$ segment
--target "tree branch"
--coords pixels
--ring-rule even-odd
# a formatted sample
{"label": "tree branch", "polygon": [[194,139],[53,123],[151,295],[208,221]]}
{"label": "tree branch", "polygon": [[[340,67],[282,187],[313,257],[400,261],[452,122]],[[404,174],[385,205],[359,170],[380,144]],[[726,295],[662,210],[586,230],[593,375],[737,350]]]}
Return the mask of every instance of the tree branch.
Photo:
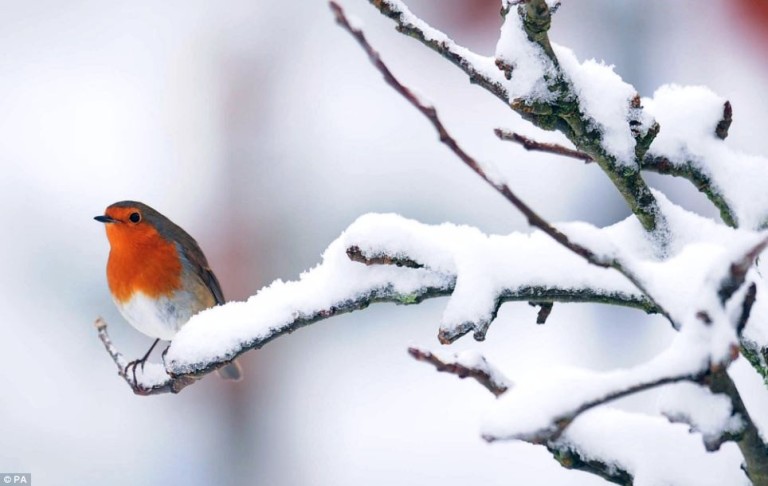
{"label": "tree branch", "polygon": [[[509,103],[507,90],[504,86],[501,78],[488,74],[493,72],[494,60],[477,54],[464,47],[458,45],[446,35],[423,22],[400,3],[386,0],[369,0],[381,13],[396,22],[396,30],[401,33],[419,41],[439,54],[466,73],[471,83],[479,85],[504,102]],[[486,64],[486,69],[478,69],[477,63]]]}
{"label": "tree branch", "polygon": [[731,227],[737,227],[736,216],[726,200],[725,196],[717,187],[714,183],[710,175],[707,174],[690,161],[680,164],[671,163],[668,157],[651,154],[647,154],[642,160],[641,166],[642,170],[658,173],[664,175],[671,175],[675,177],[681,177],[690,181],[696,189],[703,193],[718,210],[723,221],[727,225]]}
{"label": "tree branch", "polygon": [[[154,363],[148,363],[143,367],[136,370],[136,380],[132,379],[134,374],[126,372],[128,363],[112,342],[107,332],[107,323],[100,317],[94,322],[99,338],[118,369],[118,375],[123,378],[135,394],[144,396],[167,393],[177,393],[190,384],[194,383],[194,378],[182,376],[174,378],[169,375],[162,366]],[[147,370],[153,371],[149,374]]]}
{"label": "tree branch", "polygon": [[529,151],[539,151],[572,158],[584,161],[586,163],[593,162],[592,157],[588,154],[553,143],[546,143],[537,141],[512,131],[497,128],[493,131],[500,140],[511,141],[519,144]]}
{"label": "tree branch", "polygon": [[[674,164],[667,157],[651,154],[647,154],[642,158],[640,167],[644,171],[684,178],[693,184],[696,189],[703,193],[718,210],[724,223],[731,227],[737,226],[734,214],[724,196],[714,184],[710,177],[689,161],[683,164]],[[595,162],[589,154],[557,144],[540,142],[518,133],[502,129],[497,127],[494,132],[501,140],[510,141],[520,144],[527,150],[545,152],[581,160],[586,163]]]}
{"label": "tree branch", "polygon": [[620,387],[595,398],[585,401],[578,406],[556,417],[548,427],[529,432],[514,434],[508,437],[500,437],[490,434],[484,434],[483,437],[486,441],[491,442],[502,439],[509,439],[522,440],[533,444],[544,445],[557,441],[568,426],[580,415],[594,408],[624,397],[665,385],[685,381],[700,383],[707,372],[706,370],[697,375],[689,373],[659,377]]}
{"label": "tree branch", "polygon": [[497,397],[505,392],[514,385],[504,376],[487,362],[481,355],[475,353],[465,354],[467,353],[455,354],[449,357],[439,356],[428,350],[415,347],[409,347],[408,352],[414,359],[431,364],[440,372],[444,372],[456,375],[460,378],[470,377],[474,379]]}
{"label": "tree branch", "polygon": [[602,461],[592,458],[587,458],[583,457],[578,448],[567,444],[552,443],[546,445],[547,449],[561,466],[567,469],[577,470],[595,475],[607,481],[624,486],[631,486],[633,483],[633,476],[624,468],[618,465]]}
{"label": "tree branch", "polygon": [[551,26],[551,12],[547,3],[545,0],[526,0],[518,5],[518,12],[523,21],[523,27],[530,41],[539,45],[556,67],[559,67],[559,63],[550,43],[548,36],[548,32]]}
{"label": "tree branch", "polygon": [[710,375],[708,379],[708,384],[712,393],[724,393],[730,398],[734,413],[741,417],[745,425],[744,431],[736,442],[745,460],[745,471],[750,480],[757,485],[768,484],[768,447],[763,441],[758,429],[744,405],[737,387],[725,369],[720,369]]}

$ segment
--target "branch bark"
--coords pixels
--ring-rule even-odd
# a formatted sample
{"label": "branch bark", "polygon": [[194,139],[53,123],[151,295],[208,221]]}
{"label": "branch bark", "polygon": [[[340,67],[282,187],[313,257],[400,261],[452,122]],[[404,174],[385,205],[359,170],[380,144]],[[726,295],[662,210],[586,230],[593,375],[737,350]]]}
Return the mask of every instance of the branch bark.
{"label": "branch bark", "polygon": [[471,364],[467,364],[460,356],[456,355],[449,359],[439,357],[430,351],[423,349],[409,346],[408,351],[411,356],[418,361],[426,362],[434,366],[438,372],[444,372],[456,375],[460,378],[465,378],[470,377],[474,379],[489,391],[497,397],[503,394],[513,386],[512,382],[502,375],[494,368],[489,365],[485,358],[481,356],[472,360]]}
{"label": "branch bark", "polygon": [[[646,154],[640,162],[640,167],[644,171],[684,178],[693,184],[696,189],[703,193],[718,210],[724,223],[731,227],[737,227],[736,218],[725,197],[716,186],[709,175],[703,172],[690,161],[683,164],[674,164],[666,157],[653,154]],[[510,141],[520,144],[528,151],[539,151],[572,158],[589,163],[595,161],[590,155],[581,151],[568,148],[561,145],[541,142],[515,132],[498,128],[493,131],[501,140]]]}
{"label": "branch bark", "polygon": [[493,66],[494,62],[493,58],[486,58],[474,53],[468,49],[457,44],[451,40],[443,33],[431,28],[428,35],[425,31],[428,26],[406,9],[402,8],[401,4],[385,0],[369,0],[382,14],[396,22],[396,30],[401,33],[417,40],[433,50],[466,73],[471,83],[479,85],[504,102],[509,103],[508,92],[499,79],[488,74],[489,70],[478,70],[476,64],[479,60],[485,61],[489,66]]}
{"label": "branch bark", "polygon": [[519,144],[529,151],[539,151],[572,158],[584,161],[586,164],[594,161],[590,155],[558,144],[540,142],[527,137],[518,133],[507,130],[497,128],[493,131],[499,139],[506,141],[511,141]]}
{"label": "branch bark", "polygon": [[730,398],[734,412],[742,417],[745,428],[740,438],[736,442],[745,460],[745,472],[754,485],[768,485],[768,447],[763,441],[759,431],[742,400],[737,387],[724,368],[712,373],[708,380],[709,389],[714,393],[724,393]]}

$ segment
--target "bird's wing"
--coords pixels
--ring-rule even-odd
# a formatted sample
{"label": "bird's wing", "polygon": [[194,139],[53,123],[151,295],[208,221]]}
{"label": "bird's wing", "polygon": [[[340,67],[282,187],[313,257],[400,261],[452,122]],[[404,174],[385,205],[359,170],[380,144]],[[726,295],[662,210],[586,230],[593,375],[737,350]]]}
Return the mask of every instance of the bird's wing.
{"label": "bird's wing", "polygon": [[221,305],[225,303],[224,295],[219,282],[217,278],[209,266],[205,256],[195,240],[188,235],[185,236],[183,244],[177,243],[177,248],[182,258],[186,259],[192,266],[196,275],[200,277],[202,281],[214,296],[217,305]]}

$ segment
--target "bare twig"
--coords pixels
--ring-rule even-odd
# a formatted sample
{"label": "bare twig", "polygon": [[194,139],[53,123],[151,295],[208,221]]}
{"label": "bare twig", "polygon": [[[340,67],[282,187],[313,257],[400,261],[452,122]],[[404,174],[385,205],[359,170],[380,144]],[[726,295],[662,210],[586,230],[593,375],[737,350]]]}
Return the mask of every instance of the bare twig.
{"label": "bare twig", "polygon": [[[107,332],[107,324],[105,320],[100,317],[95,321],[95,326],[99,337],[108,353],[113,360],[118,369],[118,373],[126,382],[136,395],[151,395],[167,393],[177,393],[187,386],[195,381],[195,378],[183,376],[177,377],[172,377],[166,373],[164,378],[152,380],[148,382],[142,381],[143,375],[143,367],[137,375],[137,380],[134,382],[132,373],[127,373],[127,368],[128,362],[116,348],[112,342]],[[155,364],[148,364],[147,366],[158,367],[161,365]]]}
{"label": "bare twig", "polygon": [[749,287],[742,302],[742,310],[736,325],[736,329],[739,336],[741,336],[744,328],[749,320],[752,308],[756,300],[757,288],[756,284],[752,282]]}
{"label": "bare twig", "polygon": [[594,162],[593,158],[589,155],[580,151],[568,148],[558,144],[540,142],[527,137],[518,133],[506,130],[497,127],[494,131],[498,138],[502,140],[515,142],[523,146],[527,151],[539,151],[573,158],[584,161],[585,163]]}
{"label": "bare twig", "polygon": [[738,226],[735,214],[729,205],[724,195],[716,185],[710,175],[700,170],[696,165],[689,161],[682,164],[675,164],[666,157],[652,154],[648,154],[641,160],[641,168],[645,171],[655,172],[664,175],[671,175],[675,177],[682,177],[690,181],[699,191],[703,193],[718,210],[723,221],[727,225],[733,227]]}
{"label": "bare twig", "polygon": [[506,392],[513,385],[510,381],[494,368],[489,365],[483,356],[479,361],[469,365],[463,362],[459,356],[455,355],[450,359],[441,358],[427,350],[414,347],[409,347],[408,352],[414,359],[432,364],[439,372],[444,372],[457,375],[460,378],[472,377],[497,397]]}
{"label": "bare twig", "polygon": [[762,239],[737,260],[730,265],[728,274],[722,280],[718,292],[721,303],[727,302],[734,293],[744,284],[747,272],[752,266],[755,260],[766,247],[768,244],[768,235]]}
{"label": "bare twig", "polygon": [[[640,164],[642,171],[654,172],[659,174],[685,178],[693,184],[698,190],[704,194],[719,211],[723,222],[732,227],[737,227],[735,215],[729,205],[724,196],[714,184],[709,175],[699,169],[690,161],[680,164],[673,163],[666,157],[647,153],[641,160]],[[512,131],[496,128],[493,132],[502,140],[514,142],[523,146],[526,150],[545,152],[581,160],[587,163],[594,162],[593,158],[587,153],[556,144],[541,142]]]}
{"label": "bare twig", "polygon": [[528,302],[532,306],[536,306],[540,307],[539,311],[537,315],[536,323],[540,325],[545,324],[553,308],[553,302]]}
{"label": "bare twig", "polygon": [[383,0],[370,0],[381,13],[396,22],[396,29],[401,33],[417,40],[435,51],[466,73],[471,83],[479,85],[507,104],[509,100],[507,90],[499,80],[489,75],[487,70],[477,69],[476,62],[480,59],[486,60],[492,67],[494,60],[490,58],[485,58],[453,42],[444,33],[434,30],[429,35],[425,33],[423,25],[414,24],[411,20],[415,19],[410,12],[402,9],[400,4]]}

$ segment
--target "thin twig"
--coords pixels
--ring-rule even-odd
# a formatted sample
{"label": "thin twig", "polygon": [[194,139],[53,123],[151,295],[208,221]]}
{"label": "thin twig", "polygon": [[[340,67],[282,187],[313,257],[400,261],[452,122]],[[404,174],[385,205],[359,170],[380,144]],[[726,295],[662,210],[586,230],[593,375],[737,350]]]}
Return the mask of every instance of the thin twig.
{"label": "thin twig", "polygon": [[[703,193],[718,210],[724,223],[732,227],[737,227],[735,215],[729,205],[724,196],[714,184],[710,176],[699,169],[690,160],[683,163],[674,163],[667,157],[651,154],[647,154],[640,160],[640,167],[644,171],[684,178],[693,184],[699,191]],[[495,128],[494,132],[499,139],[520,144],[527,150],[545,152],[581,160],[587,163],[594,162],[593,158],[587,153],[556,144],[541,142],[521,134],[500,128]]]}
{"label": "thin twig", "polygon": [[484,357],[475,366],[469,366],[460,362],[460,358],[456,357],[451,360],[442,359],[430,351],[414,347],[409,347],[408,352],[414,359],[431,364],[436,368],[438,372],[444,372],[456,375],[460,378],[470,377],[474,379],[497,397],[503,394],[512,386],[511,382],[488,364]]}
{"label": "thin twig", "polygon": [[[142,375],[140,370],[136,380],[133,380],[133,374],[127,372],[128,362],[112,343],[107,331],[107,322],[100,317],[95,320],[95,326],[97,330],[99,338],[118,369],[118,373],[126,382],[135,394],[144,396],[167,393],[177,393],[196,380],[192,377],[185,376],[173,377],[166,374],[166,378],[162,380],[157,380],[149,384],[144,383],[141,379]],[[156,364],[150,364],[155,367],[160,366]]]}
{"label": "thin twig", "polygon": [[518,133],[506,130],[497,127],[494,131],[498,138],[502,140],[515,142],[523,146],[527,151],[540,151],[577,159],[589,163],[595,161],[590,155],[580,151],[568,148],[558,144],[540,142],[527,137]]}
{"label": "thin twig", "polygon": [[536,307],[536,306],[540,307],[537,315],[536,322],[537,324],[541,325],[545,324],[553,308],[553,302],[529,302],[530,305]]}
{"label": "thin twig", "polygon": [[488,69],[478,69],[475,64],[478,59],[485,59],[490,64],[494,63],[493,58],[484,58],[468,49],[453,42],[443,33],[433,29],[431,33],[426,34],[422,25],[415,25],[409,21],[415,17],[401,4],[384,0],[369,0],[381,13],[396,22],[398,32],[415,39],[432,49],[467,74],[471,83],[481,86],[506,104],[510,102],[507,90],[502,84],[500,80],[489,74]]}
{"label": "thin twig", "polygon": [[750,317],[752,308],[756,300],[757,286],[753,281],[749,287],[742,302],[742,310],[736,325],[736,329],[739,336],[741,336],[744,329]]}

